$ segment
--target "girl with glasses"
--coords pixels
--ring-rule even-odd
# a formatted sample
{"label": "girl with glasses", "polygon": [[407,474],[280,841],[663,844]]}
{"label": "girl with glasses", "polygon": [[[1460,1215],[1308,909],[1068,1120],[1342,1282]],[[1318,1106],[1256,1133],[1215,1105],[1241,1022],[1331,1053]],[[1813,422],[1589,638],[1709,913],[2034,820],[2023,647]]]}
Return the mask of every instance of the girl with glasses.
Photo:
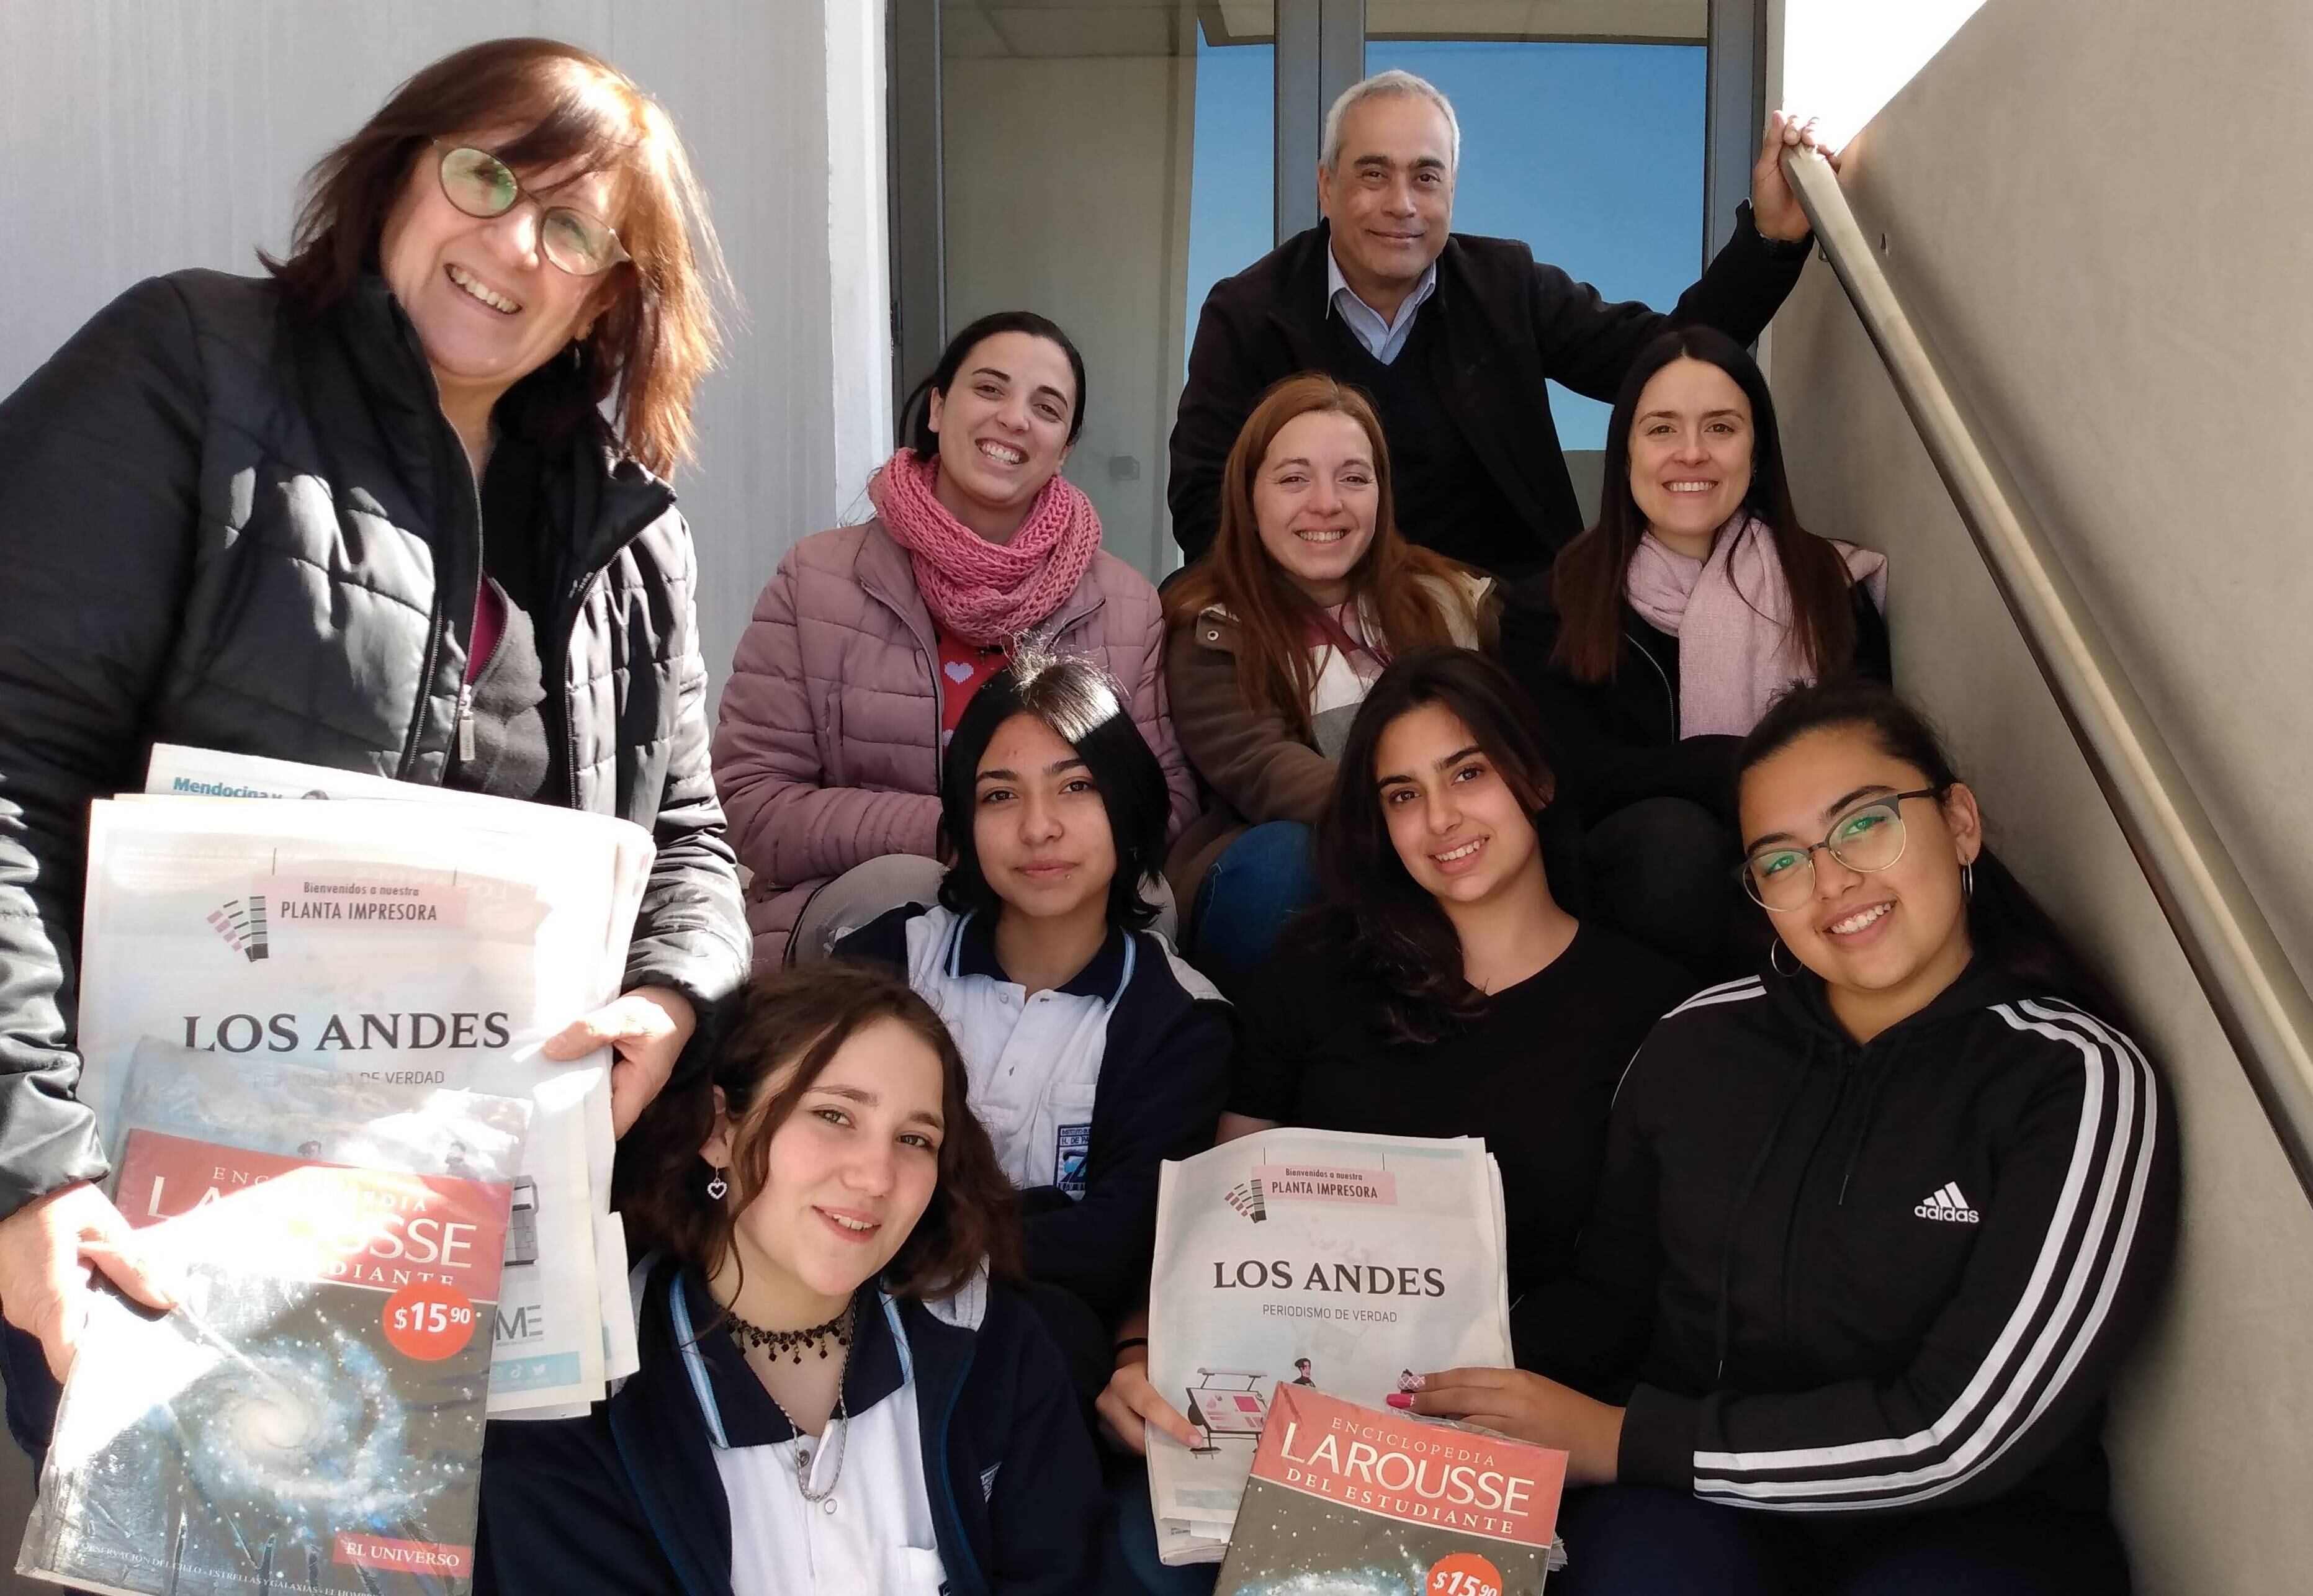
{"label": "girl with glasses", "polygon": [[1092,1589],[1101,1511],[1096,1460],[1052,1346],[1013,1285],[1018,1246],[1009,1183],[970,1107],[965,1067],[936,1014],[893,974],[832,964],[765,980],[752,989],[709,1079],[671,1089],[653,1106],[624,1150],[635,1177],[623,1209],[643,1258],[635,1270],[640,1370],[585,1419],[492,1425],[486,1451],[475,1591],[507,1596],[586,1592],[612,1596],[927,1596],[969,1590],[994,1596],[1075,1596]]}
{"label": "girl with glasses", "polygon": [[1377,415],[1363,394],[1318,373],[1278,382],[1247,417],[1221,475],[1219,529],[1214,546],[1168,590],[1165,673],[1187,758],[1211,799],[1208,812],[1177,841],[1165,867],[1178,899],[1188,907],[1184,945],[1198,966],[1232,990],[1261,965],[1286,919],[1315,894],[1308,835],[1334,783],[1336,761],[1359,706],[1394,654],[1429,645],[1490,643],[1494,607],[1491,579],[1404,540],[1394,522],[1390,456]]}
{"label": "girl with glasses", "polygon": [[1109,1327],[1139,1305],[1149,1276],[1160,1164],[1208,1148],[1227,1086],[1235,1030],[1213,987],[1146,929],[1156,916],[1140,890],[1164,845],[1167,797],[1163,771],[1127,713],[1118,688],[1088,662],[1022,653],[972,697],[945,752],[942,828],[954,859],[932,904],[901,907],[841,941],[835,954],[899,969],[949,1025],[970,1071],[974,1109],[994,1136],[998,1161],[1022,1193],[1026,1263],[1034,1298],[1089,1403],[1111,1370]]}
{"label": "girl with glasses", "polygon": [[2027,1596],[2117,1596],[2130,1589],[2126,1560],[2105,1506],[2102,1404],[2154,1303],[2176,1239],[2177,1128],[2160,1076],[2120,1027],[2121,1011],[2017,881],[1984,848],[1981,811],[1923,720],[1880,684],[1853,680],[1797,690],[1768,712],[1737,756],[1748,875],[1778,934],[1776,971],[1703,990],[1649,1035],[1615,1097],[1599,1195],[1571,1272],[1540,1291],[1518,1327],[1518,1370],[1428,1372],[1414,1405],[1569,1450],[1575,1495],[1563,1517],[1569,1596],[1986,1592]]}
{"label": "girl with glasses", "polygon": [[[613,1118],[622,1130],[674,1071],[707,1010],[744,979],[747,951],[734,869],[712,785],[694,603],[694,544],[664,478],[690,453],[692,395],[717,343],[707,283],[719,272],[703,202],[668,116],[613,67],[576,47],[525,38],[479,43],[424,68],[312,171],[290,251],[258,278],[189,270],[148,280],[116,298],[0,408],[0,1054],[9,1061],[0,1112],[0,1303],[61,1373],[85,1287],[83,1237],[117,1234],[119,1222],[100,1193],[101,1131],[74,1099],[72,974],[90,799],[136,785],[154,740],[310,762],[620,816],[652,830],[658,850],[620,999],[549,1045],[561,1057],[614,1044]],[[41,1360],[11,1337],[6,1381],[19,1439],[38,1440]],[[117,1282],[150,1294],[111,1247],[88,1249]]]}
{"label": "girl with glasses", "polygon": [[1810,534],[1799,525],[1786,481],[1772,397],[1755,361],[1725,335],[1699,326],[1666,333],[1645,351],[1622,384],[1609,423],[1598,522],[1561,552],[1550,573],[1518,592],[1502,620],[1503,654],[1561,744],[1586,833],[1584,857],[1601,916],[1709,978],[1746,968],[1725,869],[1734,857],[1731,763],[1734,748],[1783,688],[1852,671],[1888,679],[1884,562],[1878,555]]}
{"label": "girl with glasses", "polygon": [[1176,746],[1157,678],[1162,625],[1156,593],[1146,577],[1101,547],[1101,523],[1089,498],[1060,473],[1084,427],[1086,363],[1061,328],[1030,311],[986,315],[962,329],[902,406],[903,445],[868,485],[873,518],[805,539],[779,564],[740,641],[720,706],[714,763],[742,860],[755,875],[749,911],[759,969],[824,957],[841,937],[902,903],[928,901],[939,890],[940,754],[974,695],[1019,645],[1095,658],[1128,692],[1131,716],[1166,773],[1170,835],[1195,813],[1194,785]]}

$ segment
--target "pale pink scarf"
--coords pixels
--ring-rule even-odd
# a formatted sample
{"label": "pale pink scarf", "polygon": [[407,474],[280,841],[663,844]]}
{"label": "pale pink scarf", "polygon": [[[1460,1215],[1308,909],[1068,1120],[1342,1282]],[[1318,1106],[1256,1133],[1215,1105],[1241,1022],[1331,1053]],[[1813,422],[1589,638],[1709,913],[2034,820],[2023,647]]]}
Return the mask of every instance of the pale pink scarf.
{"label": "pale pink scarf", "polygon": [[[1715,536],[1710,556],[1700,560],[1680,554],[1649,531],[1633,552],[1626,574],[1625,592],[1631,606],[1649,625],[1679,639],[1680,736],[1748,733],[1777,695],[1794,683],[1813,680],[1801,662],[1791,630],[1792,598],[1767,525],[1740,510]],[[1854,580],[1865,587],[1876,608],[1885,609],[1886,572],[1884,556],[1832,539]]]}
{"label": "pale pink scarf", "polygon": [[910,556],[915,580],[928,609],[944,632],[977,646],[1007,643],[1050,618],[1078,585],[1100,546],[1102,531],[1096,513],[1085,494],[1056,473],[1042,488],[1008,544],[990,543],[957,520],[935,495],[939,464],[902,446],[868,484],[867,495],[887,531]]}

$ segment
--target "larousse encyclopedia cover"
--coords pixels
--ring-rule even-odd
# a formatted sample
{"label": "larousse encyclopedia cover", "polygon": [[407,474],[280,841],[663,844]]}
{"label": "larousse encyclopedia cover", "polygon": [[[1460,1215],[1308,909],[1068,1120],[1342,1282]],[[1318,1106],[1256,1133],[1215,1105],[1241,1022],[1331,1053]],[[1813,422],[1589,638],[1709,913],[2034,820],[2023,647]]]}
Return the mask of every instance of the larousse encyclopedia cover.
{"label": "larousse encyclopedia cover", "polygon": [[1535,1596],[1551,1567],[1555,1519],[1564,1477],[1565,1453],[1469,1429],[1423,1422],[1346,1402],[1309,1388],[1279,1384],[1220,1573],[1216,1596]]}
{"label": "larousse encyclopedia cover", "polygon": [[510,1196],[528,1104],[444,1092],[410,1118],[436,1120],[443,1154],[420,1172],[331,1164],[321,1141],[303,1143],[297,1156],[134,1128],[125,1139],[115,1197],[149,1250],[184,1283],[180,1306],[157,1318],[106,1295],[92,1316],[62,1404],[18,1571],[84,1590],[171,1596],[341,1592],[382,1596],[457,1596],[471,1589],[479,1447]]}

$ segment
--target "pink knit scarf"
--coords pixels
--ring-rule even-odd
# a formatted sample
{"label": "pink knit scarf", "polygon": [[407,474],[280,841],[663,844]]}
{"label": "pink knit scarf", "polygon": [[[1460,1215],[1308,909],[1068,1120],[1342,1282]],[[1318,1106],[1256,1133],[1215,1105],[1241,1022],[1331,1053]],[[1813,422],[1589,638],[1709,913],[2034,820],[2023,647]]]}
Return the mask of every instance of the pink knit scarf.
{"label": "pink knit scarf", "polygon": [[1008,642],[1050,618],[1078,585],[1099,547],[1102,532],[1096,513],[1086,494],[1056,473],[1040,492],[1016,533],[1007,545],[990,542],[959,522],[935,495],[939,464],[902,446],[868,484],[868,496],[888,533],[910,554],[916,583],[929,611],[944,631],[978,647]]}
{"label": "pink knit scarf", "polygon": [[[1748,733],[1777,695],[1795,682],[1813,680],[1801,662],[1791,630],[1792,600],[1768,526],[1740,510],[1715,536],[1708,559],[1680,555],[1649,531],[1634,551],[1627,569],[1625,590],[1631,605],[1649,625],[1679,639],[1680,736]],[[1854,581],[1865,586],[1875,605],[1885,610],[1886,574],[1884,556],[1833,539]]]}

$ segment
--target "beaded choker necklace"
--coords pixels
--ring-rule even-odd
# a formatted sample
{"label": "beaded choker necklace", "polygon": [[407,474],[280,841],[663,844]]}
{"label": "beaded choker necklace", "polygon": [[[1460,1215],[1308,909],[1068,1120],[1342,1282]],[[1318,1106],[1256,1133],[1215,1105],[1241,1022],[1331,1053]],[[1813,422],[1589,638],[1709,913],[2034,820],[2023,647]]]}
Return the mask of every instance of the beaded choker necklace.
{"label": "beaded choker necklace", "polygon": [[725,1317],[732,1336],[743,1349],[769,1349],[774,1360],[787,1355],[795,1364],[803,1364],[805,1350],[815,1348],[821,1360],[828,1357],[830,1346],[849,1348],[853,1332],[854,1305],[848,1304],[844,1311],[822,1324],[798,1329],[771,1329],[760,1327],[727,1310]]}

